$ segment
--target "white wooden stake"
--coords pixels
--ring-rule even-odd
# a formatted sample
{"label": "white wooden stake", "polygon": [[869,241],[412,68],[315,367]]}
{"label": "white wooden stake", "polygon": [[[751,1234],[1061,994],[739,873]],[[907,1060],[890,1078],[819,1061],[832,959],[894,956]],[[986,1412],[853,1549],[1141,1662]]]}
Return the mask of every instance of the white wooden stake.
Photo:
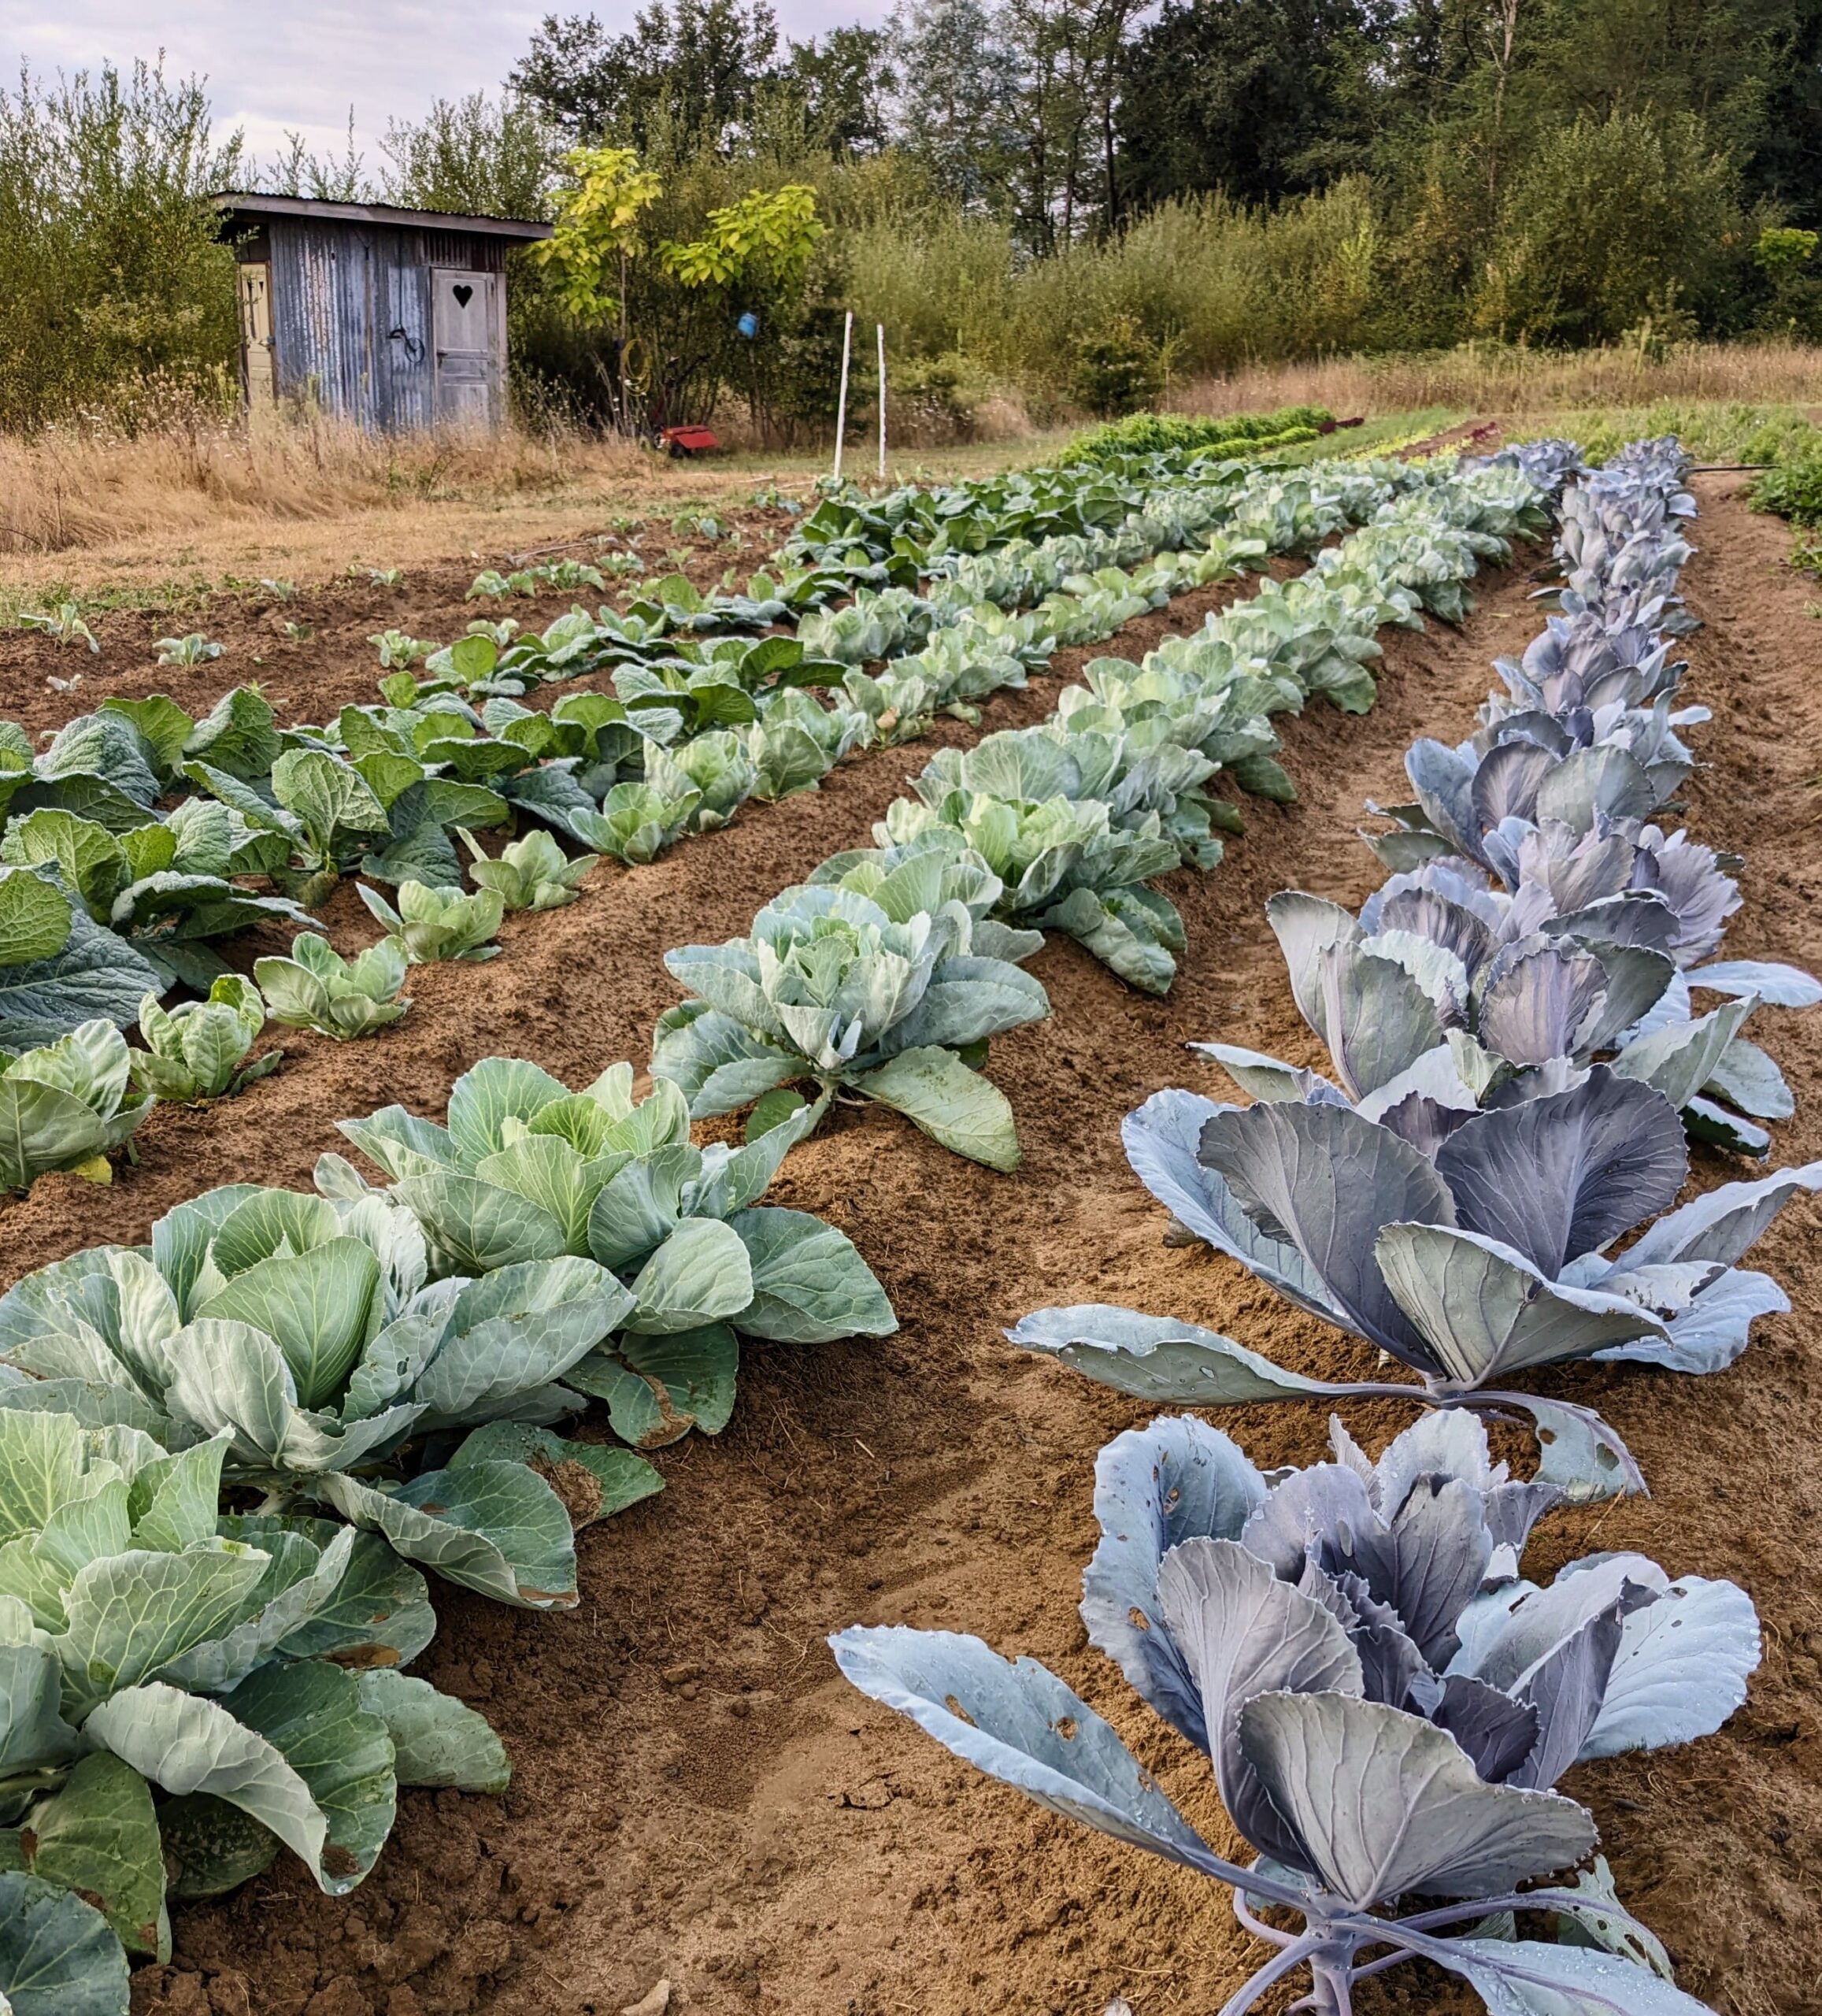
{"label": "white wooden stake", "polygon": [[846,312],[838,402],[838,421],[834,454],[833,476],[839,483],[841,475],[854,314],[851,309]]}
{"label": "white wooden stake", "polygon": [[878,354],[879,417],[878,473],[880,481],[883,484],[887,473],[887,378],[885,339],[883,324],[877,324],[876,329]]}

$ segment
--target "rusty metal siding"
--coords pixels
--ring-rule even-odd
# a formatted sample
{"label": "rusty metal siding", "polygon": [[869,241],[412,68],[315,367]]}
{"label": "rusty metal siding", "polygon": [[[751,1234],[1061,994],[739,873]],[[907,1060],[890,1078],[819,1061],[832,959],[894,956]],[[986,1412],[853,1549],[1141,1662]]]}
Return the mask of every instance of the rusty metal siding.
{"label": "rusty metal siding", "polygon": [[[430,271],[437,265],[503,273],[507,244],[480,234],[398,228],[331,220],[273,217],[268,225],[275,368],[278,392],[351,419],[370,431],[400,431],[429,427],[435,418]],[[497,369],[503,382],[505,361],[503,316],[498,329]]]}

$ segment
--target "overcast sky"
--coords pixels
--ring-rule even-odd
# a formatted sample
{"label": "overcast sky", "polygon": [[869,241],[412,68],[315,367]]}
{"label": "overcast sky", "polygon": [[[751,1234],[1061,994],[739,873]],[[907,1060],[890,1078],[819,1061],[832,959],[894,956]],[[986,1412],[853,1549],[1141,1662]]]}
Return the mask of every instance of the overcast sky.
{"label": "overcast sky", "polygon": [[[150,8],[128,0],[0,0],[0,57],[11,71],[22,57],[37,71],[71,70],[154,57],[162,45],[169,75],[206,74],[220,135],[239,124],[257,155],[277,152],[288,129],[301,132],[314,150],[341,150],[352,105],[357,143],[368,151],[369,170],[377,165],[377,140],[391,117],[418,117],[431,100],[498,86],[546,13],[595,12],[613,31],[631,24],[635,0],[560,0],[523,5],[517,0],[370,0],[365,6],[342,0],[170,0]],[[801,37],[850,20],[883,18],[884,0],[774,0],[784,32]]]}

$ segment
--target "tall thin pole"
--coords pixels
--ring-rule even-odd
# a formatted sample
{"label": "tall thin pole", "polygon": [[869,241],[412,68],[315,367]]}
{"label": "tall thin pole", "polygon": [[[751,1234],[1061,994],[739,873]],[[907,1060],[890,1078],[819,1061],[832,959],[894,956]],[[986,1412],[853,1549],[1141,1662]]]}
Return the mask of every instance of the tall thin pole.
{"label": "tall thin pole", "polygon": [[630,411],[631,397],[626,364],[628,338],[628,326],[627,254],[623,246],[620,254],[619,321],[620,331],[618,360],[620,399],[620,421],[622,432],[630,435],[633,431]]}
{"label": "tall thin pole", "polygon": [[878,415],[879,418],[878,476],[883,484],[887,473],[887,379],[885,339],[883,324],[876,324],[878,357]]}
{"label": "tall thin pole", "polygon": [[841,476],[854,315],[850,309],[846,317],[838,404],[838,420],[834,455],[833,474],[838,482]]}

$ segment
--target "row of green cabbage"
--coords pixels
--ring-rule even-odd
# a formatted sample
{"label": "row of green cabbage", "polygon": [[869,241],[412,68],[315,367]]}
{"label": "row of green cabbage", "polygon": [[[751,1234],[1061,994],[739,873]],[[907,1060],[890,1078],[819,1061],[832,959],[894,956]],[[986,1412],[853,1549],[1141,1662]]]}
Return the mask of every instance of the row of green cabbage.
{"label": "row of green cabbage", "polygon": [[[237,688],[199,721],[164,696],[109,702],[61,730],[41,754],[19,728],[0,727],[0,1039],[7,1048],[54,1038],[100,1013],[124,1026],[147,989],[182,980],[200,991],[227,969],[211,941],[274,918],[305,925],[342,875],[456,888],[463,873],[452,835],[532,818],[592,850],[644,861],[681,833],[723,825],[747,799],[805,788],[856,745],[919,732],[936,707],[961,708],[1043,662],[1058,644],[1104,637],[1131,614],[1257,554],[1318,541],[1339,521],[1328,494],[1305,478],[1252,487],[1245,470],[1231,466],[1154,492],[1165,517],[1128,513],[1121,527],[953,559],[960,573],[918,597],[903,589],[868,591],[803,636],[691,641],[691,630],[772,621],[774,610],[661,610],[637,647],[613,636],[636,619],[577,612],[554,625],[511,680],[498,681],[496,647],[484,636],[461,639],[427,681],[400,673],[383,681],[385,705],[346,709],[327,727],[281,729],[257,689]],[[576,693],[541,713],[498,691],[474,705],[477,687],[572,678],[611,663],[614,693]],[[1237,551],[1209,543],[1129,574],[1105,573],[1116,554],[1133,565],[1232,519]],[[1342,490],[1365,510],[1384,486],[1350,474]],[[863,668],[916,646],[912,663],[876,681]],[[820,683],[841,692],[826,708],[807,689]],[[1002,606],[1024,600],[1041,606],[1019,617]]]}
{"label": "row of green cabbage", "polygon": [[[0,1986],[20,2016],[124,2016],[128,1954],[168,1957],[168,1902],[220,1895],[290,1848],[332,1895],[361,1881],[385,1842],[402,1785],[498,1790],[508,1761],[481,1717],[403,1672],[435,1630],[424,1569],[515,1606],[547,1610],[578,1600],[575,1530],[650,1497],[664,1479],[639,1451],[725,1425],[743,1338],[806,1344],[894,1329],[891,1304],[849,1240],[820,1219],[760,1201],[813,1109],[735,1147],[693,1146],[684,1099],[666,1082],[636,1103],[626,1064],[575,1092],[528,1062],[492,1058],[457,1080],[443,1125],[394,1108],[343,1124],[351,1143],[391,1180],[376,1188],[342,1157],[324,1158],[316,1195],[233,1184],[168,1212],[144,1248],[92,1248],[27,1277],[0,1303]],[[552,1428],[599,1400],[617,1441],[564,1440]]]}
{"label": "row of green cabbage", "polygon": [[[361,894],[409,959],[487,956],[503,907],[545,908],[568,896],[589,858],[565,862],[549,830],[535,830],[489,859],[468,828],[531,816],[624,860],[646,860],[680,832],[724,824],[746,798],[809,788],[849,748],[923,731],[936,703],[971,713],[970,699],[1024,679],[1061,642],[1097,639],[1184,587],[1225,576],[1267,551],[1309,547],[1370,509],[1402,477],[1350,470],[1324,482],[1230,480],[1183,494],[1168,524],[1153,516],[1113,534],[1013,545],[953,562],[958,571],[926,598],[865,589],[813,639],[828,656],[807,659],[801,638],[717,643],[691,669],[662,662],[615,673],[619,695],[576,693],[543,713],[496,695],[480,710],[402,675],[384,682],[402,706],[344,710],[334,731],[280,730],[257,692],[239,688],[199,724],[165,699],[113,702],[62,732],[13,795],[0,848],[0,906],[13,957],[0,975],[8,1036],[41,1041],[0,1078],[9,1144],[0,1180],[21,1188],[43,1169],[73,1167],[105,1177],[106,1158],[146,1116],[148,1097],[186,1095],[143,1067],[131,1098],[123,1046],[87,1025],[158,1021],[155,999],[175,978],[257,999],[224,973],[210,937],[274,917],[302,923],[344,872],[400,882],[397,910],[365,887]],[[348,963],[305,933],[288,961],[262,960],[257,977],[281,1020],[339,1035],[365,1032],[404,1011],[387,944]],[[1141,547],[1224,511],[1234,528],[1128,573],[1105,569],[1091,580],[1067,571],[1085,558]],[[819,665],[840,672],[861,702],[825,707],[790,681]],[[213,1011],[191,1018],[183,1041],[215,1049],[231,1018]],[[919,639],[924,646],[872,677],[856,664]],[[467,845],[477,891],[462,892],[451,831]],[[189,780],[210,789],[161,814],[156,802]],[[1007,617],[998,605],[1042,596],[1035,612]],[[1241,780],[1270,788],[1276,773],[1264,761]],[[702,725],[740,710],[754,717],[730,728]],[[239,880],[257,872],[280,887],[261,895]],[[236,1065],[260,1025],[243,1017]]]}
{"label": "row of green cabbage", "polygon": [[[710,1084],[695,1068],[716,1041],[701,994],[660,1026],[653,1097],[635,1106],[628,1065],[575,1094],[528,1063],[491,1059],[457,1083],[441,1128],[394,1107],[343,1129],[389,1184],[377,1190],[345,1158],[324,1158],[316,1197],[233,1185],[167,1214],[147,1250],[97,1248],[29,1277],[0,1303],[0,1447],[11,1526],[0,1554],[9,1698],[21,1705],[3,1740],[19,1897],[62,1961],[60,2007],[115,2010],[124,1989],[120,1950],[162,1951],[165,1897],[215,1895],[291,1845],[331,1889],[359,1880],[380,1847],[399,1783],[496,1784],[504,1762],[478,1718],[394,1673],[428,1638],[420,1566],[520,1605],[574,1601],[574,1523],[638,1502],[661,1481],[635,1449],[724,1425],[732,1406],[741,1336],[797,1343],[891,1330],[891,1307],[852,1245],[831,1226],[759,1203],[786,1151],[816,1124],[839,1085],[883,1099],[965,1152],[1009,1160],[972,1064],[992,1034],[1048,1010],[1042,988],[1017,966],[1041,939],[991,915],[1006,891],[983,858],[957,839],[924,835],[889,854],[841,858],[763,913],[750,944],[679,951],[672,970],[731,1010],[758,1008]],[[693,1147],[689,1114],[757,1100],[743,1147]],[[592,1396],[627,1447],[559,1440],[549,1429]],[[1412,565],[1405,528],[1366,547],[1387,569]],[[1323,660],[1286,643],[1275,694]],[[1361,584],[1343,557],[1325,594],[1358,600]],[[1409,594],[1381,585],[1379,605],[1410,621]],[[384,1682],[349,1681],[349,1666],[383,1670]],[[182,1483],[184,1521],[162,1510]]]}
{"label": "row of green cabbage", "polygon": [[[1192,639],[1155,654],[1136,676],[1124,660],[1097,661],[1087,689],[1066,695],[1061,722],[939,757],[919,782],[924,803],[895,806],[881,836],[896,847],[941,826],[961,836],[1005,882],[998,911],[1024,925],[1068,932],[1137,985],[1167,987],[1182,933],[1173,908],[1143,883],[1182,860],[1212,866],[1239,813],[1207,786],[1220,769],[1254,793],[1290,796],[1268,716],[1318,691],[1345,707],[1368,704],[1376,628],[1414,620],[1420,601],[1453,618],[1462,612],[1465,577],[1532,508],[1505,472],[1426,471],[1391,480],[1403,493],[1379,508],[1377,520],[1286,587],[1270,580]],[[691,816],[722,819],[755,778],[751,734],[787,740],[778,717],[791,703],[838,728],[833,743],[793,730],[802,762],[773,781],[799,788],[862,735],[863,722],[785,687],[758,731],[701,731],[677,752],[646,741],[619,702],[579,694],[545,715],[496,698],[487,712],[507,739],[419,743],[422,756],[454,747],[457,765],[488,761],[494,784],[420,775],[427,765],[376,748],[347,760],[350,739],[373,730],[368,714],[345,710],[341,747],[286,751],[271,773],[280,799],[308,784],[323,837],[314,881],[328,875],[348,815],[391,762],[411,773],[394,802],[413,795],[428,817],[495,817],[507,802],[564,818],[571,837],[612,842],[599,813],[554,807],[558,787],[585,797],[635,761],[643,780],[605,785],[605,803],[624,790],[649,801],[670,766],[720,765],[713,813]],[[219,979],[236,1003],[192,1004],[173,1021],[141,994],[141,1024],[174,1049],[207,1050],[209,1069],[160,1072],[92,1023],[13,1062],[0,1084],[13,1144],[0,1177],[21,1186],[44,1169],[73,1168],[106,1177],[106,1155],[137,1128],[157,1096],[214,1096],[231,1085],[261,1025],[257,991],[238,978]],[[405,959],[489,957],[503,906],[542,908],[568,899],[588,858],[566,863],[547,832],[530,833],[495,862],[463,830],[482,888],[472,895],[410,876],[401,883],[398,910],[362,889],[389,938],[351,965],[304,934],[290,960],[263,959],[255,976],[280,1020],[338,1035],[361,1033],[397,1018]],[[1360,470],[1327,488],[1272,483],[1235,493],[1236,530],[1080,595],[1051,595],[1039,613],[1052,633],[1096,636],[1187,583],[1223,574],[1266,548],[1309,545],[1364,512],[1389,481]],[[986,602],[965,601],[933,643],[866,683],[885,698],[881,715],[914,727],[939,655],[945,691],[1024,680],[1021,660],[991,650],[1010,622]],[[1035,570],[1066,564],[1052,548],[1010,547],[958,562],[961,594],[1016,599],[1041,585]],[[850,626],[833,647],[883,654],[904,641],[905,596],[864,592],[826,621]],[[578,756],[505,776],[497,765],[502,746],[529,764],[531,740],[557,733],[597,715],[592,758],[577,783]],[[65,808],[31,810],[13,831],[66,842],[82,822]],[[71,873],[91,872],[108,836],[95,828]],[[245,810],[210,807],[247,825],[259,815],[252,784],[241,783]],[[132,969],[111,976],[120,1019]],[[455,718],[446,706],[426,706],[420,718],[440,724]],[[57,893],[36,876],[20,886],[36,901]],[[94,971],[75,999],[94,1009]],[[750,658],[782,640],[739,647]]]}

